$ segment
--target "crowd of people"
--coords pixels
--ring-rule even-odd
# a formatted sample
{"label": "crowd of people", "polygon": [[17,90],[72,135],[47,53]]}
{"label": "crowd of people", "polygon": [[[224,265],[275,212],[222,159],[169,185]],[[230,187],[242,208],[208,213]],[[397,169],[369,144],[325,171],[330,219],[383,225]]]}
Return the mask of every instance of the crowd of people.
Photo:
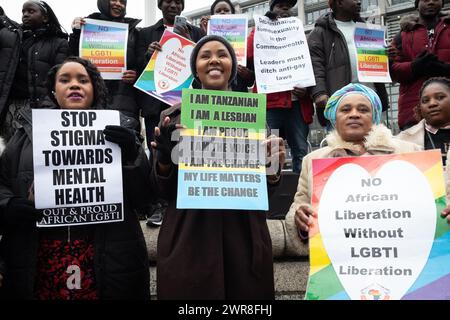
{"label": "crowd of people", "polygon": [[[22,6],[22,23],[14,22],[0,9],[0,299],[74,300],[123,299],[149,300],[149,265],[146,246],[138,215],[142,210],[150,212],[149,225],[160,225],[157,253],[157,299],[275,299],[272,247],[265,212],[226,210],[176,209],[178,169],[171,156],[174,145],[170,135],[180,126],[180,105],[170,106],[134,88],[134,84],[155,51],[162,50],[160,42],[164,30],[171,30],[196,43],[190,62],[194,88],[223,91],[256,92],[253,49],[255,29],[249,34],[247,67],[239,65],[232,46],[223,38],[206,34],[209,16],[202,19],[199,28],[188,23],[185,27],[175,26],[175,17],[181,15],[186,6],[184,0],[157,0],[163,18],[150,27],[138,28],[140,21],[126,16],[127,0],[97,0],[98,12],[73,19],[71,36],[64,31],[51,7],[44,1],[28,0]],[[315,214],[311,208],[312,159],[402,153],[440,148],[444,167],[447,163],[450,141],[450,18],[442,10],[444,0],[415,0],[418,14],[405,17],[401,23],[401,30],[393,39],[387,51],[392,78],[400,84],[398,123],[402,131],[397,137],[382,123],[382,113],[390,107],[384,83],[359,83],[353,35],[357,22],[361,22],[361,0],[329,0],[330,12],[319,18],[307,38],[312,61],[316,85],[308,88],[294,87],[289,91],[267,94],[267,127],[282,132],[282,137],[266,136],[267,154],[277,170],[267,170],[267,188],[271,191],[279,186],[286,157],[283,138],[287,140],[292,155],[293,171],[299,174],[298,186],[285,220],[288,242],[294,251],[308,242],[308,232]],[[124,203],[124,222],[66,227],[39,228],[35,225],[42,217],[42,211],[36,209],[34,203],[33,134],[32,108],[87,110],[119,110],[121,115],[120,125],[107,125],[102,132],[106,140],[118,145],[121,149]],[[103,80],[96,66],[78,56],[81,30],[87,18],[128,24],[127,69],[120,80]],[[307,139],[314,112],[322,126],[329,128],[326,146],[308,154]],[[270,0],[267,17],[274,20],[290,17],[297,0]],[[237,10],[229,0],[217,0],[211,6],[210,15],[236,14]],[[78,288],[68,287],[69,267],[74,265],[81,269],[82,279]],[[441,213],[450,222],[450,206]],[[145,132],[141,127],[141,116],[145,124]]]}

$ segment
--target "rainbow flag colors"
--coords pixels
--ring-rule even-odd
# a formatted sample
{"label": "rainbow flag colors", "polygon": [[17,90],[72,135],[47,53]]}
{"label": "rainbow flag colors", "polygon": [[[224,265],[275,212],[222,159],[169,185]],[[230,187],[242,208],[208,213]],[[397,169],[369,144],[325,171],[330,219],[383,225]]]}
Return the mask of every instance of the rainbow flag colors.
{"label": "rainbow flag colors", "polygon": [[354,38],[357,56],[358,65],[357,68],[359,82],[379,82],[388,83],[392,82],[389,73],[389,63],[385,45],[385,34],[386,28],[380,25],[357,23],[356,26]]}
{"label": "rainbow flag colors", "polygon": [[166,29],[160,41],[162,51],[155,51],[145,69],[136,82],[134,86],[138,89],[172,106],[181,102],[182,90],[190,87],[193,81],[193,77],[190,67],[190,56],[196,43]]}
{"label": "rainbow flag colors", "polygon": [[192,90],[184,89],[183,94],[183,102],[181,110],[181,123],[186,128],[181,133],[182,138],[177,147],[179,155],[177,205],[177,209],[219,209],[242,210],[268,210],[268,197],[266,179],[266,145],[261,144],[266,138],[266,95],[213,90]]}
{"label": "rainbow flag colors", "polygon": [[213,15],[209,21],[208,26],[208,35],[218,35],[224,38],[231,44],[235,51],[237,58],[238,64],[246,67],[247,59],[247,42],[248,24],[248,20],[247,16],[243,15]]}
{"label": "rainbow flag colors", "polygon": [[440,212],[446,207],[444,178],[440,151],[433,150],[406,154],[344,158],[330,158],[313,160],[313,178],[312,209],[318,214],[310,231],[310,272],[306,296],[306,300],[390,300],[447,299],[450,295],[450,228],[445,219],[440,218]]}
{"label": "rainbow flag colors", "polygon": [[91,19],[86,19],[86,24],[82,26],[80,41],[80,57],[89,60],[96,65],[105,80],[121,80],[123,72],[127,70],[127,60],[128,24],[111,22]]}

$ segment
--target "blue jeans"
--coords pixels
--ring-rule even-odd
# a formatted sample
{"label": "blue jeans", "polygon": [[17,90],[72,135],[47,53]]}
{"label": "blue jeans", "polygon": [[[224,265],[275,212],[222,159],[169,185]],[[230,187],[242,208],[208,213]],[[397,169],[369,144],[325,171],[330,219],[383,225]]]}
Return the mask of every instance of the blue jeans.
{"label": "blue jeans", "polygon": [[292,108],[288,109],[279,108],[271,109],[267,109],[267,123],[271,129],[280,129],[280,136],[286,139],[288,144],[291,149],[293,172],[300,173],[303,158],[308,152],[308,147],[307,140],[309,132],[309,125],[305,123],[300,108],[301,107],[299,101],[292,101]]}

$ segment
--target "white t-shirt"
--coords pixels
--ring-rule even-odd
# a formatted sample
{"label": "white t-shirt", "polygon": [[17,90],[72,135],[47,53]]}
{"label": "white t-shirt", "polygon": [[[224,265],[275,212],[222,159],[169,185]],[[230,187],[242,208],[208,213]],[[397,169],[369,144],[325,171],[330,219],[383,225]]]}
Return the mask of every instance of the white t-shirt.
{"label": "white t-shirt", "polygon": [[[336,24],[338,28],[344,36],[347,44],[351,66],[352,75],[351,80],[352,78],[352,83],[359,83],[357,71],[357,61],[356,48],[354,40],[354,35],[356,27],[356,23],[353,21],[340,21],[335,19]],[[374,84],[365,82],[360,84],[362,84],[375,90]]]}

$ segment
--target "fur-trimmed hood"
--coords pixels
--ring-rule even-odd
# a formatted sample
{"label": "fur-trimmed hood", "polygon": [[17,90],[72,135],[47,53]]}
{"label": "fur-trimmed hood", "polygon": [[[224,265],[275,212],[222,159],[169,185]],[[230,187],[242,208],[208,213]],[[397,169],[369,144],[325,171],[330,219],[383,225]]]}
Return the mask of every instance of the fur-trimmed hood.
{"label": "fur-trimmed hood", "polygon": [[[393,136],[391,130],[381,124],[379,125],[374,125],[365,140],[364,145],[365,151],[370,154],[388,154],[397,152],[404,147],[408,147],[404,144],[411,145],[416,145],[412,143],[401,141]],[[350,151],[356,155],[363,153],[362,146],[350,142],[344,141],[335,129],[326,138],[327,143],[329,148],[333,150],[341,149]],[[416,150],[420,150],[420,146],[417,146]]]}
{"label": "fur-trimmed hood", "polygon": [[[400,23],[400,27],[401,31],[409,31],[413,30],[415,26],[419,23],[419,15],[417,14],[409,14],[401,18]],[[450,22],[450,13],[446,13],[442,12],[440,14],[440,18],[447,20]]]}

